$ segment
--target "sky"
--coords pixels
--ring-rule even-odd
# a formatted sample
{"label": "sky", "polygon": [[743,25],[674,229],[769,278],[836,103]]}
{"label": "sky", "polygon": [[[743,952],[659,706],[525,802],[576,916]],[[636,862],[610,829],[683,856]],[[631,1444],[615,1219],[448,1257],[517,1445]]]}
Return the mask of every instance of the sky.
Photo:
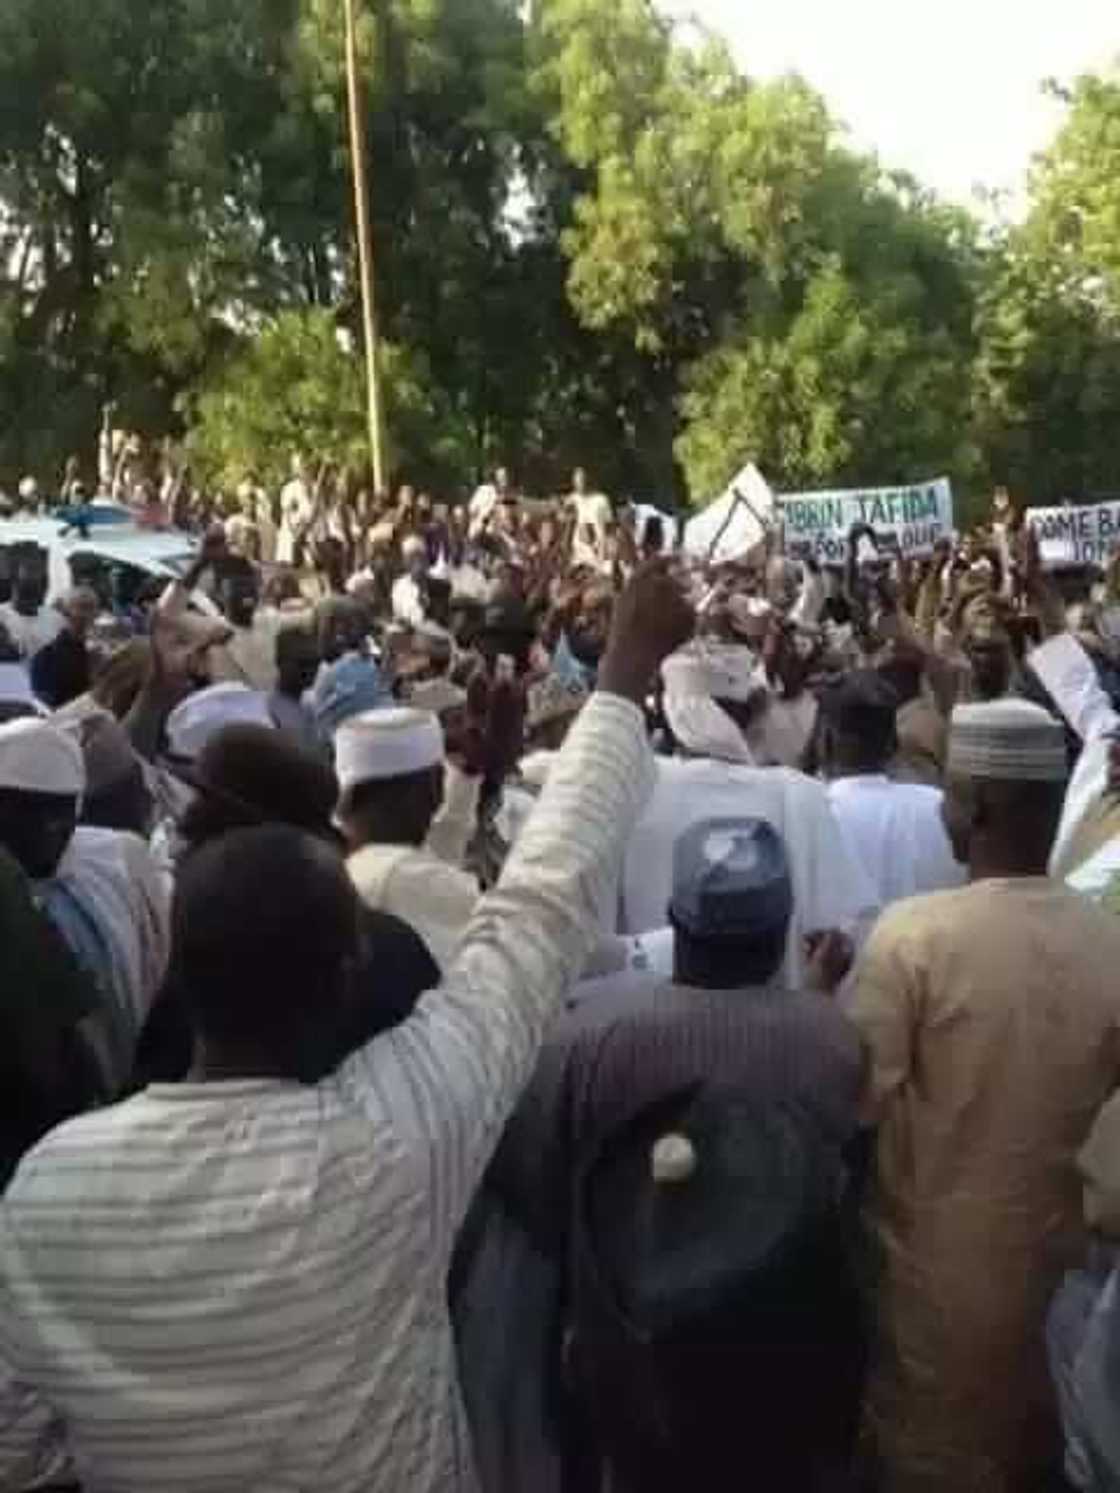
{"label": "sky", "polygon": [[1030,157],[1048,142],[1061,119],[1061,107],[1040,95],[1040,82],[1048,76],[1067,81],[1083,71],[1102,68],[1120,54],[1120,2],[1114,0],[844,0],[671,0],[663,7],[674,15],[692,14],[730,40],[742,67],[760,78],[798,70],[827,100],[833,113],[848,125],[853,144],[876,151],[886,166],[905,168],[948,198],[969,203],[976,185],[1010,193],[1009,210],[1021,204]]}

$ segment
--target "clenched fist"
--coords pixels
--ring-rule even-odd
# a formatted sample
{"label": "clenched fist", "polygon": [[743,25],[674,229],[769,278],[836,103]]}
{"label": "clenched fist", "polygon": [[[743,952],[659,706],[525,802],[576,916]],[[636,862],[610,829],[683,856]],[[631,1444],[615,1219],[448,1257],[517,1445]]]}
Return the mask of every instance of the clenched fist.
{"label": "clenched fist", "polygon": [[616,603],[608,646],[600,667],[598,683],[600,689],[628,698],[641,706],[662,662],[692,637],[695,626],[695,613],[686,596],[682,580],[670,560],[658,557],[637,570]]}

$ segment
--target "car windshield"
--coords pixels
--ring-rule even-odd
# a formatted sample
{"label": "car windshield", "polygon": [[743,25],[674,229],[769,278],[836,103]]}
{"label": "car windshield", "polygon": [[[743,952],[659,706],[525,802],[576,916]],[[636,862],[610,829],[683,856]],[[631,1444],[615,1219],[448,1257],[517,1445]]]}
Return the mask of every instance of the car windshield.
{"label": "car windshield", "polygon": [[188,551],[180,555],[168,556],[161,556],[161,563],[177,577],[182,578],[195,561],[196,557],[193,553]]}

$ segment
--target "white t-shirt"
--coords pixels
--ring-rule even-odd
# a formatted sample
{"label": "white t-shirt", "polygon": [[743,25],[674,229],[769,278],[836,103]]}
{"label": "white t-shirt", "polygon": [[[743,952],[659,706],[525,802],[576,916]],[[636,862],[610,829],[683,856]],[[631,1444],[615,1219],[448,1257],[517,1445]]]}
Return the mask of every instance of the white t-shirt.
{"label": "white t-shirt", "polygon": [[704,758],[658,758],[658,783],[630,841],[623,868],[619,930],[633,935],[664,927],[672,891],[674,848],[679,837],[695,824],[717,819],[761,818],[770,824],[785,842],[795,898],[784,974],[791,989],[802,988],[805,969],[804,940],[808,934],[833,929],[859,934],[879,912],[874,888],[844,842],[823,785],[796,771],[783,768],[756,768]]}
{"label": "white t-shirt", "polygon": [[311,493],[305,480],[301,478],[294,478],[282,488],[280,503],[281,507],[281,524],[277,540],[277,561],[283,564],[293,564],[295,559],[295,548],[297,536],[301,533],[311,516],[313,506]]}
{"label": "white t-shirt", "polygon": [[861,775],[835,780],[828,787],[829,799],[845,842],[874,886],[882,909],[903,898],[962,887],[967,881],[966,869],[955,860],[941,816],[942,792],[934,787],[893,782],[884,775]]}
{"label": "white t-shirt", "polygon": [[490,483],[485,483],[478,487],[470,500],[469,507],[470,524],[469,529],[471,537],[477,537],[482,531],[500,500],[500,495],[495,485]]}
{"label": "white t-shirt", "polygon": [[0,623],[23,658],[28,660],[58,636],[65,624],[61,615],[53,606],[43,605],[35,614],[28,616],[20,614],[11,603],[0,604]]}
{"label": "white t-shirt", "polygon": [[599,566],[607,561],[606,542],[607,532],[613,523],[613,511],[609,498],[603,493],[580,493],[572,492],[567,500],[576,517],[576,527],[573,537],[572,556],[573,564]]}
{"label": "white t-shirt", "polygon": [[394,619],[412,626],[418,626],[426,619],[426,613],[420,588],[414,579],[409,575],[403,575],[394,582],[391,593],[392,610]]}

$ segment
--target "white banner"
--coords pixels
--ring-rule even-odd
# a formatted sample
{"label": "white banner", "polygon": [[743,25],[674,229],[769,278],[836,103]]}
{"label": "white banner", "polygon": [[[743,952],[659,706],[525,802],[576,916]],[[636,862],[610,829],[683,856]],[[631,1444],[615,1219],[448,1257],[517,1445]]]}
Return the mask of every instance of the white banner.
{"label": "white banner", "polygon": [[1038,536],[1040,558],[1046,568],[1090,564],[1105,565],[1120,546],[1120,501],[1079,507],[1036,508],[1027,510],[1026,520]]}
{"label": "white banner", "polygon": [[943,478],[909,486],[781,495],[778,499],[783,519],[786,553],[795,558],[814,558],[824,564],[843,564],[847,555],[847,537],[854,523],[870,525],[880,542],[907,555],[928,553],[939,539],[953,533],[953,504],[950,480]]}

